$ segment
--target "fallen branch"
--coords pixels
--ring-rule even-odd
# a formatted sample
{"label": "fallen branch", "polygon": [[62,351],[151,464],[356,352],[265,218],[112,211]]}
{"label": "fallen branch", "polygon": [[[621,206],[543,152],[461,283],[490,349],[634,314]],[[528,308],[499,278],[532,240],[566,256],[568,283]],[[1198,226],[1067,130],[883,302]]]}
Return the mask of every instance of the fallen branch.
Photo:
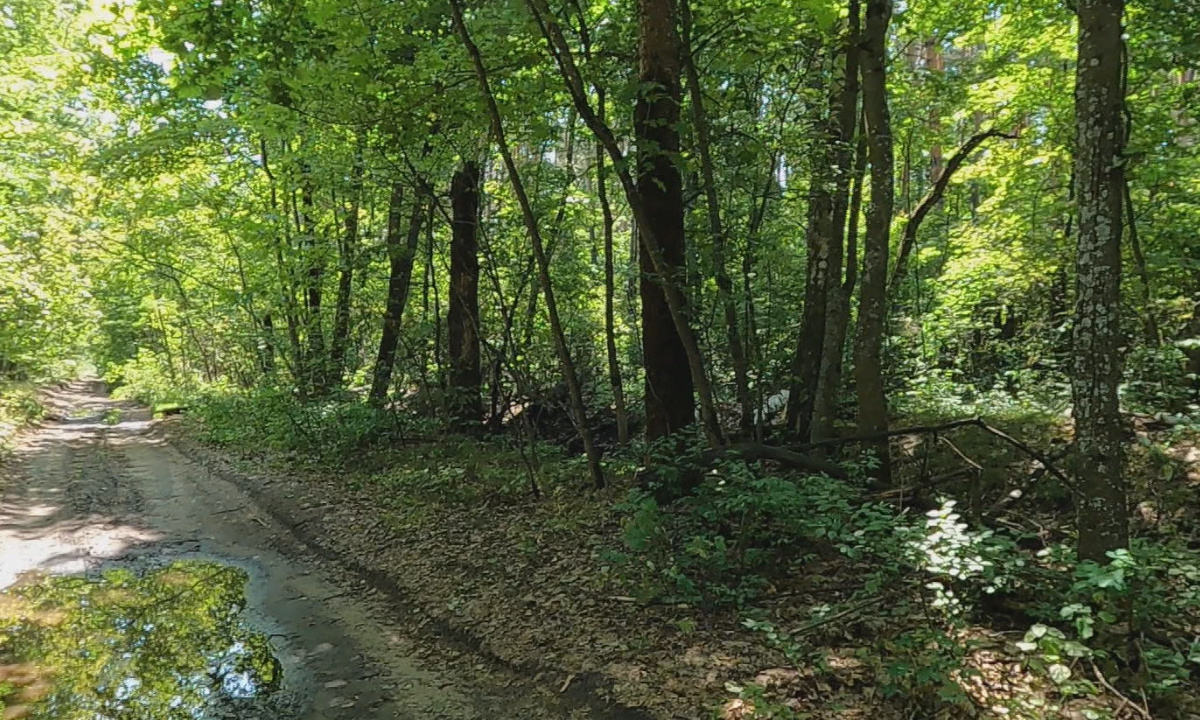
{"label": "fallen branch", "polygon": [[872,494],[872,498],[887,501],[905,501],[909,496],[919,492],[929,490],[949,481],[970,478],[976,476],[978,471],[973,468],[961,468],[938,475],[934,475],[911,485],[881,490]]}
{"label": "fallen branch", "polygon": [[1049,457],[1025,443],[975,417],[957,420],[935,425],[914,426],[894,429],[884,432],[838,438],[797,446],[792,450],[806,450],[882,440],[905,435],[935,434],[966,427],[975,427],[1004,441],[1039,463],[1073,492],[1078,493],[1075,485],[1069,477],[1055,466]]}
{"label": "fallen branch", "polygon": [[747,461],[769,460],[796,469],[825,474],[836,479],[846,479],[848,476],[845,470],[837,464],[822,460],[783,448],[748,442],[743,442],[711,449],[701,454],[700,459],[701,464],[706,467],[726,455],[735,455]]}
{"label": "fallen branch", "polygon": [[1099,680],[1100,684],[1119,698],[1130,707],[1137,711],[1139,715],[1149,720],[1153,720],[1152,714],[1148,708],[1135,702],[1121,692],[1110,683],[1095,662],[1091,660],[1091,666],[1096,677]]}
{"label": "fallen branch", "polygon": [[867,608],[873,606],[882,602],[890,596],[884,595],[878,595],[853,605],[846,609],[828,616],[813,621],[790,632],[790,635],[794,638],[808,633],[825,625],[830,624]]}

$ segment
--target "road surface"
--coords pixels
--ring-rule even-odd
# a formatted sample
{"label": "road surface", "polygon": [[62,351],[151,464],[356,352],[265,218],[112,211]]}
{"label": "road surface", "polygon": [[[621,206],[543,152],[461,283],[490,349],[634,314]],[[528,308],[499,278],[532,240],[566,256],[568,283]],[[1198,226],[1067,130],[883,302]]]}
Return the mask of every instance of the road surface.
{"label": "road surface", "polygon": [[165,443],[146,409],[108,399],[99,383],[76,383],[47,395],[54,419],[26,436],[0,484],[0,591],[30,571],[68,575],[88,574],[111,566],[157,565],[176,558],[203,559],[241,567],[249,573],[247,623],[267,636],[284,670],[284,689],[296,699],[292,718],[442,718],[573,717],[583,709],[530,707],[530,693],[519,689],[529,678],[497,678],[490,670],[491,687],[441,666],[427,639],[405,631],[402,613],[362,579],[317,558],[233,483],[213,476]]}

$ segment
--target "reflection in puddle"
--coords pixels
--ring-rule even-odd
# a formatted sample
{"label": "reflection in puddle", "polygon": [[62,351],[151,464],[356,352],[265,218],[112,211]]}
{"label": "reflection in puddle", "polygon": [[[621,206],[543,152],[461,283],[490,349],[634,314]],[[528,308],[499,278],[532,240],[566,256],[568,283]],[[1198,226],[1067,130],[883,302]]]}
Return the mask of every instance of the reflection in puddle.
{"label": "reflection in puddle", "polygon": [[279,689],[283,675],[264,635],[249,630],[239,618],[245,603],[246,572],[213,562],[181,561],[141,574],[125,569],[110,570],[95,578],[48,578],[0,593],[0,713],[4,717],[53,718],[67,720],[141,719],[162,720],[257,716],[266,709],[262,701]]}

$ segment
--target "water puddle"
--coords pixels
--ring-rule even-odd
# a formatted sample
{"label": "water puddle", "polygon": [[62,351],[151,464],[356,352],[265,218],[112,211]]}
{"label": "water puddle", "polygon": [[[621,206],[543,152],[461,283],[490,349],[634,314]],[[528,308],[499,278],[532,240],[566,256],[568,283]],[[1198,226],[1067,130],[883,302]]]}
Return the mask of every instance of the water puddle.
{"label": "water puddle", "polygon": [[4,718],[75,720],[203,720],[217,718],[282,718],[293,714],[283,704],[282,668],[272,653],[266,636],[249,628],[242,619],[248,577],[244,570],[208,561],[181,561],[143,572],[114,568],[94,577],[56,577],[27,581],[0,594],[0,715]]}

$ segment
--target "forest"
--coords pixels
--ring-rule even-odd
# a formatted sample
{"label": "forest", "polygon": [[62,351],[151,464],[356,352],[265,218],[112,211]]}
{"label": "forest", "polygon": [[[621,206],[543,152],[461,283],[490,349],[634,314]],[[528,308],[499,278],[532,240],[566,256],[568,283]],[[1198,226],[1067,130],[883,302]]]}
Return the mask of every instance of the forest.
{"label": "forest", "polygon": [[35,389],[67,378],[100,377],[116,396],[151,407],[182,435],[243,465],[301,477],[343,521],[330,531],[365,549],[376,522],[414,543],[408,557],[437,611],[503,658],[591,677],[606,695],[661,718],[1200,718],[1200,6],[1193,0],[100,0],[0,0],[0,444],[40,415]]}

